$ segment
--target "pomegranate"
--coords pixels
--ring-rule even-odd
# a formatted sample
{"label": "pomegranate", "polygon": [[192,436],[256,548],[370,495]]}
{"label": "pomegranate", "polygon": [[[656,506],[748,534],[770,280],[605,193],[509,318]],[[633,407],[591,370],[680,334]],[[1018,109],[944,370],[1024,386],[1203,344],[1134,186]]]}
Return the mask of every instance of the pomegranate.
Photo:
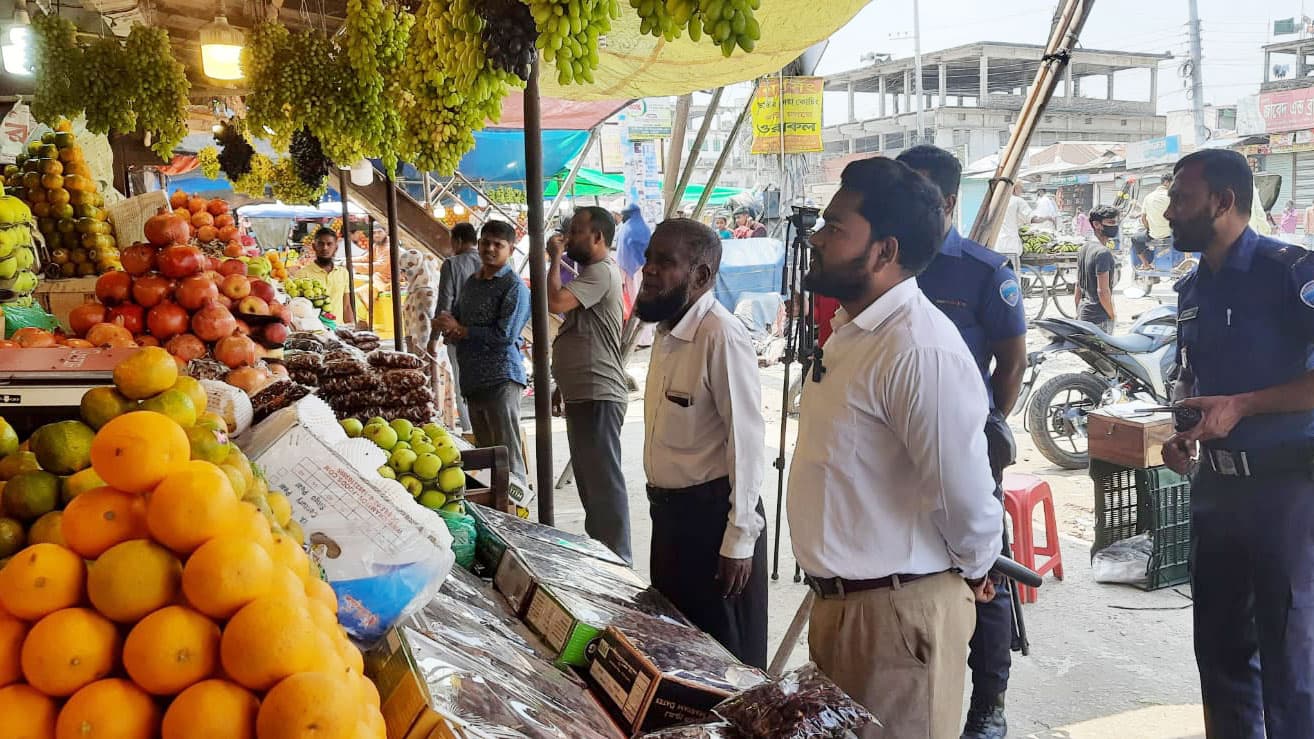
{"label": "pomegranate", "polygon": [[151,245],[158,247],[165,247],[177,243],[186,243],[191,237],[191,225],[187,220],[177,215],[169,213],[167,209],[161,209],[161,211],[147,220],[144,226],[144,234]]}
{"label": "pomegranate", "polygon": [[174,208],[185,208],[189,198],[188,194],[177,188],[170,198],[170,205]]}
{"label": "pomegranate", "polygon": [[249,336],[252,332],[250,326],[244,320],[238,319],[236,321],[236,329],[235,333],[244,336]]}
{"label": "pomegranate", "polygon": [[145,330],[145,309],[140,305],[129,303],[124,303],[113,307],[109,311],[109,320],[118,323],[131,334],[137,334]]}
{"label": "pomegranate", "polygon": [[230,224],[225,226],[219,227],[217,231],[217,238],[222,241],[229,242],[235,241],[240,234],[239,229],[235,226]]}
{"label": "pomegranate", "polygon": [[203,307],[192,316],[191,325],[193,333],[202,340],[208,342],[215,342],[232,334],[237,329],[236,320],[228,309],[217,302],[213,301]]}
{"label": "pomegranate", "polygon": [[90,329],[85,337],[87,341],[98,347],[109,346],[121,346],[127,343],[133,343],[132,334],[121,325],[117,323],[106,322],[97,324]]}
{"label": "pomegranate", "polygon": [[213,353],[216,360],[231,368],[235,368],[254,365],[257,358],[257,346],[249,337],[241,335],[233,335],[222,338],[215,344]]}
{"label": "pomegranate", "polygon": [[190,311],[195,311],[200,309],[208,302],[218,297],[219,291],[215,283],[204,275],[196,275],[182,279],[174,293],[174,298],[179,305]]}
{"label": "pomegranate", "polygon": [[221,228],[234,225],[235,221],[232,215],[227,213],[215,214],[215,222],[214,224],[216,228]]}
{"label": "pomegranate", "polygon": [[190,333],[182,333],[171,338],[165,345],[166,350],[175,356],[185,361],[204,357],[207,352],[207,347],[198,337]]}
{"label": "pomegranate", "polygon": [[225,276],[232,275],[241,275],[245,276],[247,273],[247,265],[239,259],[231,258],[223,261],[218,271]]}
{"label": "pomegranate", "polygon": [[150,309],[147,318],[147,325],[151,334],[161,341],[167,341],[174,337],[187,331],[189,327],[189,312],[177,303],[163,302]]}
{"label": "pomegranate", "polygon": [[[144,347],[150,346],[153,347],[157,347],[161,346],[160,341],[155,337],[149,334],[140,334],[133,337],[134,342],[139,346]],[[149,321],[149,311],[148,313],[148,323]]]}
{"label": "pomegranate", "polygon": [[203,271],[206,265],[205,257],[199,250],[192,246],[175,245],[164,249],[157,255],[157,262],[160,272],[169,278],[179,279],[197,274]]}
{"label": "pomegranate", "polygon": [[230,310],[234,307],[234,302],[226,296],[220,293],[216,300],[221,305],[226,308]]}
{"label": "pomegranate", "polygon": [[279,322],[266,324],[262,330],[262,334],[263,342],[268,346],[279,346],[283,345],[287,338],[289,331],[287,324]]}
{"label": "pomegranate", "polygon": [[137,243],[121,251],[120,259],[125,271],[132,275],[142,275],[154,269],[156,260],[156,248],[148,244]]}
{"label": "pomegranate", "polygon": [[242,367],[231,371],[224,378],[227,383],[243,390],[249,395],[253,395],[266,386],[272,381],[272,377],[265,371],[254,367]]}
{"label": "pomegranate", "polygon": [[229,209],[228,203],[222,199],[214,198],[209,201],[207,205],[207,209],[209,213],[217,218],[227,213]]}
{"label": "pomegranate", "polygon": [[157,274],[148,274],[136,278],[133,283],[132,292],[134,301],[143,308],[149,309],[158,305],[167,299],[174,290],[172,281]]}
{"label": "pomegranate", "polygon": [[96,280],[95,293],[98,302],[108,306],[112,306],[129,300],[132,283],[132,277],[126,272],[116,270],[106,273]]}
{"label": "pomegranate", "polygon": [[64,340],[63,345],[69,348],[82,349],[86,349],[95,348],[95,346],[84,339],[73,338]]}
{"label": "pomegranate", "polygon": [[189,198],[186,206],[187,210],[194,214],[205,212],[207,208],[208,202],[206,199],[195,196]]}
{"label": "pomegranate", "polygon": [[104,305],[97,302],[87,302],[71,310],[69,314],[69,326],[78,337],[84,337],[89,329],[96,324],[105,322],[107,317],[107,310]]}

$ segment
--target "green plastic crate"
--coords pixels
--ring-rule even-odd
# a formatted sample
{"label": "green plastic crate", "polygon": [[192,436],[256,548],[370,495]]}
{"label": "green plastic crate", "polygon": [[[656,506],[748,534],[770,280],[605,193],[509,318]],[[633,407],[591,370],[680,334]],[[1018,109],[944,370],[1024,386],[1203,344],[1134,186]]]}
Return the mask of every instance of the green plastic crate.
{"label": "green plastic crate", "polygon": [[1190,480],[1162,466],[1147,469],[1126,467],[1091,459],[1089,471],[1095,487],[1095,542],[1091,550],[1091,555],[1111,544],[1147,532],[1151,535],[1153,547],[1147,569],[1147,581],[1143,589],[1154,590],[1188,582],[1191,539]]}

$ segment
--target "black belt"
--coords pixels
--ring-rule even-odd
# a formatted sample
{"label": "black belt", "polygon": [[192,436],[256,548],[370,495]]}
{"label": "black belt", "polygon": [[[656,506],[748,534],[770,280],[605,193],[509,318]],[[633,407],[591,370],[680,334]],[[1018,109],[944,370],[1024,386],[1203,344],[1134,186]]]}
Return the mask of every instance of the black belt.
{"label": "black belt", "polygon": [[696,485],[684,488],[662,488],[647,484],[647,493],[650,504],[661,505],[696,502],[707,500],[727,501],[731,488],[729,477],[727,476]]}
{"label": "black belt", "polygon": [[843,598],[846,594],[895,587],[928,577],[940,574],[945,571],[920,574],[896,574],[874,579],[852,580],[841,578],[817,578],[809,575],[805,575],[805,582],[820,598]]}
{"label": "black belt", "polygon": [[1314,469],[1314,447],[1284,447],[1254,451],[1217,449],[1205,447],[1201,450],[1207,467],[1219,476],[1234,477],[1253,477],[1309,471]]}

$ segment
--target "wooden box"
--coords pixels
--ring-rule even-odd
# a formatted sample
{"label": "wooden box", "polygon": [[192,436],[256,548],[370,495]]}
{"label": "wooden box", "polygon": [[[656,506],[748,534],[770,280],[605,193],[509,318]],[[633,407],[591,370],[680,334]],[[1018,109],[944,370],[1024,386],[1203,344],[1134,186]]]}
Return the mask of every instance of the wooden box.
{"label": "wooden box", "polygon": [[1126,403],[1098,409],[1087,415],[1087,429],[1090,458],[1132,468],[1149,468],[1163,465],[1162,446],[1174,433],[1172,414],[1166,413],[1149,413],[1144,410],[1147,406],[1141,403]]}

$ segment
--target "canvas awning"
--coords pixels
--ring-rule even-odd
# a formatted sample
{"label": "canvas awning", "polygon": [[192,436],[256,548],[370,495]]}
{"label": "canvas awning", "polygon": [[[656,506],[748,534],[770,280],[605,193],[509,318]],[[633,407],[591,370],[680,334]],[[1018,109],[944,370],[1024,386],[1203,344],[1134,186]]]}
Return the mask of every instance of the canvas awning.
{"label": "canvas awning", "polygon": [[[624,176],[620,174],[608,174],[595,169],[581,168],[570,191],[577,197],[604,196],[618,195],[625,192]],[[708,205],[719,205],[724,204],[734,197],[747,191],[736,188],[724,187],[715,187],[708,201]],[[559,193],[561,183],[565,178],[564,172],[547,184],[544,193],[544,198],[553,198]],[[684,192],[684,201],[690,202],[698,200],[701,196],[705,186],[701,184],[690,184]]]}

